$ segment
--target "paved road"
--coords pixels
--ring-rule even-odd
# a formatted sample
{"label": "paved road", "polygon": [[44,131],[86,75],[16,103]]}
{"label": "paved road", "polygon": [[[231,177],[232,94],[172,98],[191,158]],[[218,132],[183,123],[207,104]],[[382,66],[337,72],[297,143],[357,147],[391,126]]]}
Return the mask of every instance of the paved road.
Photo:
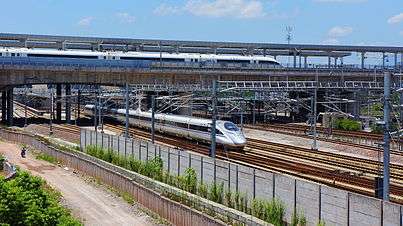
{"label": "paved road", "polygon": [[81,219],[85,225],[92,225],[96,226],[107,225],[155,225],[150,217],[143,213],[135,207],[131,206],[122,199],[106,189],[102,187],[86,181],[81,177],[73,173],[71,169],[67,170],[44,161],[36,160],[29,152],[26,159],[22,159],[19,155],[19,149],[17,145],[1,142],[0,145],[0,153],[6,156],[9,161],[16,164],[22,168],[29,171],[33,174],[41,177],[47,181],[50,185],[62,193],[65,203],[72,211],[73,215]]}

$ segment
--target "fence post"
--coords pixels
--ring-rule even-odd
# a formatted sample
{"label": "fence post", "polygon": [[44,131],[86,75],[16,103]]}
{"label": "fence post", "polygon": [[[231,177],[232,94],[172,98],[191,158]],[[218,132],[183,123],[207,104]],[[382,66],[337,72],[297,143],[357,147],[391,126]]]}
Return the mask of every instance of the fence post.
{"label": "fence post", "polygon": [[101,148],[104,149],[104,135],[102,132],[101,137]]}
{"label": "fence post", "polygon": [[131,139],[131,145],[132,143],[131,148],[132,146],[131,154],[134,159],[134,141],[135,140]]}
{"label": "fence post", "polygon": [[139,146],[138,150],[139,154],[138,157],[139,155],[139,160],[142,161],[142,156],[141,152],[142,154],[141,149],[142,145],[141,144],[141,140],[139,140]]}
{"label": "fence post", "polygon": [[319,209],[318,207],[319,211],[319,222],[322,218],[321,217],[321,210],[322,212],[321,203],[321,197],[322,199],[321,194],[321,185],[319,185]]}
{"label": "fence post", "polygon": [[178,159],[177,164],[177,175],[180,176],[180,162],[181,154],[179,150],[178,149],[177,154],[178,158],[176,159]]}
{"label": "fence post", "polygon": [[253,183],[252,181],[253,185],[253,198],[256,198],[256,175],[255,168],[253,168]]}
{"label": "fence post", "polygon": [[92,145],[92,131],[90,131],[90,145]]}
{"label": "fence post", "polygon": [[203,163],[204,159],[204,158],[205,157],[201,156],[201,165],[200,163],[201,167],[200,171],[201,173],[201,182],[204,183],[203,178],[203,168],[204,162]]}
{"label": "fence post", "polygon": [[149,156],[149,144],[150,143],[146,142],[146,160],[147,162],[149,158],[148,154]]}
{"label": "fence post", "polygon": [[294,179],[294,198],[293,196],[294,200],[294,203],[293,210],[296,215],[297,210],[296,212],[297,197],[297,181],[298,180]]}
{"label": "fence post", "polygon": [[108,149],[111,149],[111,135],[108,135]]}
{"label": "fence post", "polygon": [[274,200],[275,196],[275,184],[276,186],[275,177],[276,179],[275,174],[276,173],[272,173],[272,188],[273,186],[272,191],[272,197]]}
{"label": "fence post", "polygon": [[236,165],[236,178],[235,176],[236,182],[236,192],[239,192],[239,187],[238,182],[239,184],[238,171],[238,165]]}
{"label": "fence post", "polygon": [[124,153],[125,159],[127,155],[127,136],[125,136],[125,138],[124,143],[125,141]]}
{"label": "fence post", "polygon": [[347,196],[347,226],[350,226],[350,194],[348,191]]}
{"label": "fence post", "polygon": [[231,190],[231,164],[232,163],[228,162],[228,190]]}
{"label": "fence post", "polygon": [[214,176],[213,174],[214,178],[214,183],[216,183],[216,159],[214,158],[213,157],[214,163],[213,167],[214,165],[214,170],[213,172]]}
{"label": "fence post", "polygon": [[188,158],[189,156],[188,163],[188,168],[192,168],[192,166],[191,161],[192,163],[191,153],[188,153]]}
{"label": "fence post", "polygon": [[168,148],[168,160],[167,164],[168,166],[167,165],[168,171],[169,174],[170,172],[170,148]]}
{"label": "fence post", "polygon": [[139,144],[139,148],[137,149],[139,153],[139,159],[141,162],[141,140],[138,140]]}

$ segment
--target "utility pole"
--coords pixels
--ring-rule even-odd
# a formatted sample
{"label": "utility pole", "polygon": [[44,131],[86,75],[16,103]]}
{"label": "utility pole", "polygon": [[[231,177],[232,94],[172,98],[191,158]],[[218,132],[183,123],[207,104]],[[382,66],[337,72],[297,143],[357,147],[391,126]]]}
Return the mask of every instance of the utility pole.
{"label": "utility pole", "polygon": [[384,75],[384,140],[383,163],[383,200],[388,201],[389,199],[389,194],[390,172],[389,165],[390,163],[390,109],[390,105],[389,100],[390,102],[391,88],[391,73],[389,72],[385,72]]}
{"label": "utility pole", "polygon": [[28,102],[27,97],[27,93],[26,89],[27,89],[25,86],[25,93],[24,102],[24,106],[25,118],[24,127],[27,127],[27,104]]}
{"label": "utility pole", "polygon": [[153,94],[151,101],[151,108],[152,112],[151,123],[152,123],[151,132],[152,133],[151,136],[153,145],[155,142],[155,97]]}
{"label": "utility pole", "polygon": [[125,120],[125,137],[128,138],[129,138],[129,86],[127,82],[126,81],[125,93],[126,91],[125,96],[126,96],[125,99],[126,104],[125,102],[126,113],[125,116],[126,117]]}
{"label": "utility pole", "polygon": [[212,115],[211,134],[211,140],[210,157],[215,158],[216,154],[216,123],[217,105],[217,80],[213,80],[212,93]]}
{"label": "utility pole", "polygon": [[100,124],[101,128],[101,133],[105,132],[103,130],[102,110],[102,101],[101,92],[99,88],[98,90],[99,106],[99,114],[98,112],[99,118],[98,123]]}
{"label": "utility pole", "polygon": [[[95,98],[94,113],[94,129],[96,133],[98,129],[97,128],[97,114],[98,108],[97,110],[98,106],[98,100],[97,93],[95,93]],[[99,85],[98,88],[99,90]]]}
{"label": "utility pole", "polygon": [[51,106],[50,119],[49,130],[49,134],[52,135],[53,133],[53,126],[54,110],[54,102],[53,87],[53,83],[51,89],[51,90],[50,94],[51,92]]}
{"label": "utility pole", "polygon": [[314,90],[314,95],[312,99],[311,97],[311,110],[312,114],[311,123],[313,123],[313,125],[311,125],[311,130],[313,126],[313,141],[311,149],[314,150],[318,150],[317,143],[317,92],[319,83],[318,78],[318,68],[316,68],[316,76],[315,81],[316,79]]}

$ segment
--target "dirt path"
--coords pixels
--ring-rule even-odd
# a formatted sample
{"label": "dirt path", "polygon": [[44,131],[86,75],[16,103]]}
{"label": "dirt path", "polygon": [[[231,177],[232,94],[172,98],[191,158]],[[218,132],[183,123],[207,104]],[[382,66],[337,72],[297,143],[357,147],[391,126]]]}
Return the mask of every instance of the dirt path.
{"label": "dirt path", "polygon": [[79,176],[73,173],[71,169],[65,169],[51,164],[47,162],[38,160],[28,152],[27,159],[20,158],[18,145],[0,142],[0,153],[6,156],[9,161],[18,165],[23,169],[28,170],[34,175],[40,176],[48,182],[54,188],[62,193],[65,203],[72,211],[73,215],[81,219],[85,225],[92,225],[96,226],[105,225],[155,225],[155,220],[142,212],[136,207],[128,204],[124,200],[113,193],[102,187],[85,181]]}

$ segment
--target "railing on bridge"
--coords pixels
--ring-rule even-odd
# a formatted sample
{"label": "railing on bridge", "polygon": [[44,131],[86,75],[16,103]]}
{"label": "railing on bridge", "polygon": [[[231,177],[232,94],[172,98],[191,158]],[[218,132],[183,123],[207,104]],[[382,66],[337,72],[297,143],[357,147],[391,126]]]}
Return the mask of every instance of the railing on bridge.
{"label": "railing on bridge", "polygon": [[[218,81],[219,85],[218,88],[220,92],[243,90],[264,91],[280,91],[303,90],[311,90],[316,88],[321,89],[360,89],[383,90],[383,82],[357,81],[333,82],[300,81]],[[212,88],[211,84],[167,84],[134,84],[130,86],[133,91],[137,89],[145,91],[166,91],[189,92],[195,91],[202,92],[210,92]],[[392,89],[396,89],[400,88],[399,84],[392,84]]]}
{"label": "railing on bridge", "polygon": [[140,69],[149,68],[151,64],[151,61],[143,60],[114,60],[92,59],[66,59],[47,57],[36,58],[22,57],[0,57],[0,65],[6,68],[9,67],[23,67],[60,67],[76,69],[92,69],[96,68],[115,69]]}
{"label": "railing on bridge", "polygon": [[156,70],[167,71],[220,71],[241,72],[245,71],[250,72],[265,72],[269,71],[288,72],[306,72],[310,73],[319,72],[353,72],[382,73],[383,70],[392,70],[396,72],[402,71],[402,67],[396,68],[389,67],[383,68],[376,68],[362,69],[351,65],[341,66],[334,66],[328,67],[324,65],[309,65],[309,67],[287,67],[275,65],[261,64],[228,63],[200,62],[182,62],[178,63],[166,62],[159,62],[144,60],[115,60],[93,59],[74,59],[45,57],[41,58],[17,57],[0,57],[0,67],[7,69],[22,69],[41,68],[63,70],[91,70],[120,71],[141,70],[152,71]]}

